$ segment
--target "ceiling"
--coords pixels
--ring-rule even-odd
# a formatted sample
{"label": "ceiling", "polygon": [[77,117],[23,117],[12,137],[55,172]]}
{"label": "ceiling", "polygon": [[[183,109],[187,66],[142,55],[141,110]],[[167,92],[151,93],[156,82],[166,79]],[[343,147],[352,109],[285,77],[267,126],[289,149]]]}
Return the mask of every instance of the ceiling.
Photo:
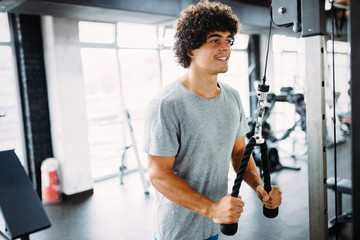
{"label": "ceiling", "polygon": [[[113,22],[125,21],[130,22],[154,24],[171,24],[178,16],[182,9],[189,5],[197,2],[199,0],[153,0],[149,1],[143,0],[80,0],[0,0],[0,11],[5,11],[18,14],[45,15],[73,18],[90,21]],[[269,24],[269,8],[271,4],[271,0],[219,0],[223,3],[230,5],[242,24],[242,32],[247,33],[263,33],[267,31]],[[346,36],[348,10],[346,10],[348,4],[347,0],[337,0],[335,4],[339,26],[342,20],[343,21],[340,35]],[[278,31],[293,35],[291,28],[278,28],[274,26],[274,31]],[[331,29],[331,15],[329,10],[326,15],[328,20],[327,29]],[[283,2],[285,0],[275,0]],[[329,0],[326,0],[328,4]]]}
{"label": "ceiling", "polygon": [[270,7],[271,3],[271,0],[236,0],[239,2],[255,5],[266,7]]}

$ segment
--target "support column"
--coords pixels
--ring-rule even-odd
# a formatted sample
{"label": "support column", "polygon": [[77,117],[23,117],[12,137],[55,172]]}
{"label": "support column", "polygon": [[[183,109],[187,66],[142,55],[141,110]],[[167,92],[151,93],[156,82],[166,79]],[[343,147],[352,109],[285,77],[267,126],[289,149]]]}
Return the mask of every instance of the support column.
{"label": "support column", "polygon": [[255,81],[259,81],[261,80],[260,71],[260,36],[258,35],[250,35],[249,38],[249,42],[247,52],[248,52],[248,56],[249,78],[249,91],[250,95],[249,98],[250,108],[250,112],[252,119],[255,119],[255,115],[254,115],[257,108],[257,99],[256,90],[254,87],[254,83]]}
{"label": "support column", "polygon": [[9,19],[10,27],[14,44],[18,77],[24,131],[28,174],[39,196],[41,196],[41,164],[45,159],[53,156],[52,144],[51,143],[52,138],[50,130],[49,107],[48,103],[47,80],[45,74],[41,25],[40,16],[16,14],[10,14]]}
{"label": "support column", "polygon": [[359,171],[360,165],[360,118],[360,95],[358,90],[360,90],[360,44],[359,45],[360,38],[360,34],[359,30],[360,26],[360,1],[352,0],[349,1],[350,5],[350,31],[351,53],[351,95],[352,127],[351,131],[352,147],[352,184],[353,188],[352,197],[352,207],[353,235],[353,239],[360,239],[360,207],[358,203],[360,202],[360,192],[357,187],[360,185],[360,175]]}
{"label": "support column", "polygon": [[307,152],[308,156],[308,164],[309,218],[310,240],[328,240],[327,193],[326,182],[327,175],[326,158],[326,140],[325,107],[325,94],[324,61],[324,36],[313,36],[305,39],[305,57],[306,87],[305,91],[306,109],[307,136],[308,148]]}
{"label": "support column", "polygon": [[54,155],[60,162],[62,191],[65,201],[79,195],[92,194],[93,190],[93,180],[91,174],[91,162],[88,138],[88,128],[85,97],[85,88],[83,80],[78,25],[78,20],[53,17],[43,17],[42,22],[46,73],[48,82],[49,104]]}

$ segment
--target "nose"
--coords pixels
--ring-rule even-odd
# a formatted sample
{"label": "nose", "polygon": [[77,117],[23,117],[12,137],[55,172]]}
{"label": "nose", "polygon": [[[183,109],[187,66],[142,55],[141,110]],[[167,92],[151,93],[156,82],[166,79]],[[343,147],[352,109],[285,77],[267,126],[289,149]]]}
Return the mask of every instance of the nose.
{"label": "nose", "polygon": [[221,51],[228,51],[232,48],[231,47],[230,43],[226,41],[222,41],[219,49]]}

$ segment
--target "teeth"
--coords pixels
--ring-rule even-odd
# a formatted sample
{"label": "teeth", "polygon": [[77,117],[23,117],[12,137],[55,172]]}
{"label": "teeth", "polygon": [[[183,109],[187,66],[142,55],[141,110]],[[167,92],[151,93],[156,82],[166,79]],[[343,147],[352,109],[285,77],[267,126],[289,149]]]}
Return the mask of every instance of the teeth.
{"label": "teeth", "polygon": [[216,58],[219,60],[227,60],[227,57],[219,57],[221,58]]}

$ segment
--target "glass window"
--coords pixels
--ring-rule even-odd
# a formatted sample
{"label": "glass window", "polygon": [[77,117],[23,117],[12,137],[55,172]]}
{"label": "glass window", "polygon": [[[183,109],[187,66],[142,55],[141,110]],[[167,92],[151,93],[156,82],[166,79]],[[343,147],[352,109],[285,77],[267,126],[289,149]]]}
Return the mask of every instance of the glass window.
{"label": "glass window", "polygon": [[119,47],[128,48],[157,48],[157,30],[155,25],[138,24],[132,23],[122,23],[117,24],[118,35],[117,42]]}
{"label": "glass window", "polygon": [[299,52],[303,53],[304,51],[304,41],[301,39],[293,37],[288,37],[284,35],[282,35],[274,34],[272,37],[272,41],[273,51],[276,52],[291,51],[295,52]]}
{"label": "glass window", "polygon": [[149,101],[153,98],[160,88],[160,75],[158,53],[154,50],[119,50],[121,80],[125,103],[128,107],[133,119],[143,119],[146,106]]}
{"label": "glass window", "polygon": [[237,34],[234,39],[235,40],[234,42],[234,46],[233,44],[232,49],[244,50],[247,49],[249,40],[249,36],[244,34]]}
{"label": "glass window", "polygon": [[23,143],[23,134],[20,113],[20,108],[18,96],[18,89],[16,81],[13,61],[14,63],[14,58],[10,41],[11,41],[9,28],[8,17],[6,13],[0,13],[0,42],[2,43],[0,47],[0,119],[0,151],[14,149],[22,164],[25,165]]}
{"label": "glass window", "polygon": [[114,24],[104,23],[88,22],[80,21],[79,24],[79,38],[80,42],[99,43],[114,43],[115,41],[115,26]]}
{"label": "glass window", "polygon": [[8,18],[6,13],[0,13],[0,42],[10,42],[10,33],[9,29]]}
{"label": "glass window", "polygon": [[176,60],[174,51],[172,50],[162,50],[160,54],[161,54],[162,72],[162,86],[164,86],[174,81],[182,76],[186,73],[186,69],[185,69],[178,64]]}
{"label": "glass window", "polygon": [[[272,38],[273,56],[274,81],[272,83],[270,92],[275,93],[277,95],[281,94],[281,87],[293,87],[293,93],[304,93],[305,81],[305,66],[304,45],[303,39],[274,34]],[[276,102],[269,120],[272,124],[272,128],[274,132],[281,132],[288,128],[292,127],[299,116],[295,115],[295,104],[284,102]]]}
{"label": "glass window", "polygon": [[[141,151],[143,136],[144,118],[145,110],[150,100],[158,93],[162,86],[169,84],[185,74],[187,70],[181,67],[176,61],[172,48],[174,43],[174,29],[166,25],[160,26],[119,22],[117,26],[117,35],[115,39],[117,46],[104,46],[103,41],[96,38],[90,48],[86,48],[85,44],[81,51],[82,57],[89,125],[89,138],[92,161],[93,177],[97,179],[117,173],[120,167],[124,146],[131,146],[128,126],[124,125],[121,102],[122,98],[130,114],[134,135],[138,148],[138,153],[144,166],[146,166],[146,154]],[[240,93],[247,116],[249,111],[248,102],[247,57],[247,53],[237,49],[246,49],[248,42],[248,35],[238,35],[236,44],[233,52],[230,70],[222,77],[223,81],[228,83],[237,89]],[[138,167],[132,147],[126,154],[127,161],[126,167],[131,169]],[[78,28],[93,29],[91,23],[83,22]],[[102,28],[108,28],[112,24],[96,25]]]}
{"label": "glass window", "polygon": [[[336,101],[336,108],[339,113],[349,113],[351,108],[350,95],[350,53],[350,46],[348,42],[334,41],[335,57],[335,76],[336,86],[335,86],[337,94]],[[332,62],[332,43],[330,39],[327,43],[327,70],[326,74],[330,80],[326,82],[326,87],[328,101],[330,102],[332,98]]]}
{"label": "glass window", "polygon": [[175,30],[172,28],[166,28],[165,31],[163,41],[163,45],[166,46],[170,47],[172,48],[175,42],[174,35],[175,37]]}
{"label": "glass window", "polygon": [[9,46],[0,46],[0,115],[0,151],[14,149],[22,164],[24,165],[24,159],[22,131],[21,123],[20,118],[20,112],[18,102],[17,89],[13,65],[13,61],[12,48]]}
{"label": "glass window", "polygon": [[219,74],[219,80],[230,85],[238,91],[244,108],[245,114],[248,118],[250,116],[249,103],[249,90],[248,71],[248,67],[247,69],[248,64],[247,53],[240,51],[232,51],[231,56],[229,62],[229,67],[228,72],[223,74]]}
{"label": "glass window", "polygon": [[99,49],[83,48],[81,51],[86,97],[88,124],[88,134],[92,166],[92,176],[96,179],[108,174],[117,173],[120,165],[120,157],[122,152],[123,138],[123,130],[121,106],[120,85],[117,70],[116,49]]}
{"label": "glass window", "polygon": [[81,53],[83,66],[83,70],[84,78],[86,79],[85,83],[88,94],[94,94],[111,93],[119,90],[119,81],[117,76],[117,72],[116,59],[113,58],[116,56],[116,49],[90,48],[82,48]]}
{"label": "glass window", "polygon": [[[350,51],[350,44],[347,42],[335,41],[334,44],[335,53],[343,53],[348,54]],[[331,53],[332,51],[332,42],[333,41],[329,40],[327,42],[327,52]]]}
{"label": "glass window", "polygon": [[304,55],[300,55],[295,52],[289,52],[285,53],[274,53],[274,79],[276,79],[272,87],[271,91],[279,94],[282,87],[293,87],[294,91],[302,93],[304,92],[304,86],[305,66],[305,62]]}

